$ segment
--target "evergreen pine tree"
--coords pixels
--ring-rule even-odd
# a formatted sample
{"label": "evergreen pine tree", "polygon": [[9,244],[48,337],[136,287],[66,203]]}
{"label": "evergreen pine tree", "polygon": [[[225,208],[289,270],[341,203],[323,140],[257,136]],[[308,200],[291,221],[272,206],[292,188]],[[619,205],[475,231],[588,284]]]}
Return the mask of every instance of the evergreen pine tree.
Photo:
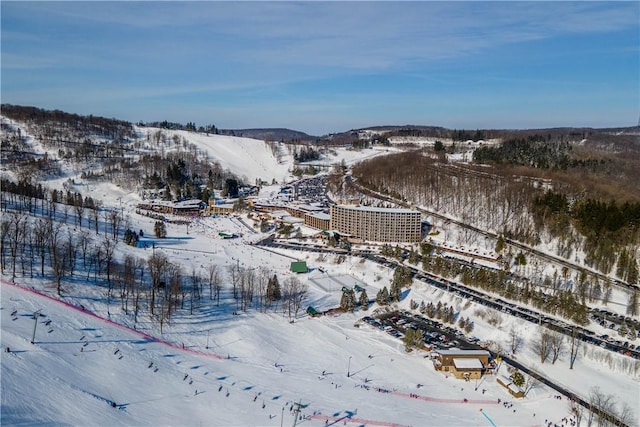
{"label": "evergreen pine tree", "polygon": [[389,293],[386,286],[379,290],[376,297],[376,303],[380,305],[388,305],[389,303]]}
{"label": "evergreen pine tree", "polygon": [[468,319],[467,319],[464,331],[468,334],[472,332],[474,328],[474,323]]}
{"label": "evergreen pine tree", "polygon": [[430,303],[426,306],[426,315],[430,318],[435,318],[436,316],[436,307],[432,302],[428,302]]}
{"label": "evergreen pine tree", "polygon": [[369,307],[369,303],[368,296],[365,289],[362,289],[359,299],[361,310],[366,311],[367,311]]}
{"label": "evergreen pine tree", "polygon": [[500,235],[497,240],[497,242],[495,248],[495,252],[499,254],[500,253],[506,248],[506,243],[504,237],[501,235]]}
{"label": "evergreen pine tree", "polygon": [[454,310],[452,306],[449,306],[449,308],[447,314],[447,323],[449,323],[453,324],[455,321],[455,314]]}
{"label": "evergreen pine tree", "polygon": [[340,308],[344,311],[348,311],[348,299],[347,292],[343,290],[340,302]]}
{"label": "evergreen pine tree", "polygon": [[403,339],[405,346],[405,351],[408,353],[412,351],[413,350],[414,334],[415,330],[413,328],[410,328],[406,329],[405,334]]}
{"label": "evergreen pine tree", "polygon": [[466,324],[466,319],[463,317],[461,315],[458,323],[458,327],[463,330],[465,329],[467,322]]}
{"label": "evergreen pine tree", "polygon": [[267,305],[274,301],[281,299],[281,289],[276,274],[268,281],[266,295],[267,301]]}
{"label": "evergreen pine tree", "polygon": [[138,240],[139,239],[138,234],[130,229],[127,229],[124,234],[124,242],[128,245],[133,246],[137,246]]}
{"label": "evergreen pine tree", "polygon": [[518,387],[522,387],[523,386],[525,381],[524,376],[519,370],[515,370],[511,376],[514,385]]}
{"label": "evergreen pine tree", "polygon": [[348,290],[343,291],[342,297],[341,299],[340,306],[344,311],[349,312],[353,312],[355,309],[355,294],[353,290],[352,289],[348,289]]}
{"label": "evergreen pine tree", "polygon": [[391,283],[389,293],[389,298],[391,302],[398,302],[400,301],[401,293],[401,287],[397,280],[395,280]]}
{"label": "evergreen pine tree", "polygon": [[418,263],[419,257],[417,252],[412,248],[410,252],[409,251],[408,262],[413,265],[414,265]]}
{"label": "evergreen pine tree", "polygon": [[424,339],[424,334],[421,329],[407,328],[405,332],[405,337],[404,335],[403,341],[405,345],[405,352],[411,352],[414,348],[419,349],[423,347]]}
{"label": "evergreen pine tree", "polygon": [[422,300],[419,307],[419,311],[421,314],[425,314],[427,309],[426,308],[426,304],[425,306],[424,300]]}
{"label": "evergreen pine tree", "polygon": [[166,227],[163,221],[156,221],[154,227],[154,232],[156,237],[159,238],[165,238],[167,234],[166,231]]}
{"label": "evergreen pine tree", "polygon": [[638,301],[638,292],[635,288],[629,297],[629,301],[627,305],[627,314],[632,317],[636,317],[638,314],[638,304],[640,301]]}

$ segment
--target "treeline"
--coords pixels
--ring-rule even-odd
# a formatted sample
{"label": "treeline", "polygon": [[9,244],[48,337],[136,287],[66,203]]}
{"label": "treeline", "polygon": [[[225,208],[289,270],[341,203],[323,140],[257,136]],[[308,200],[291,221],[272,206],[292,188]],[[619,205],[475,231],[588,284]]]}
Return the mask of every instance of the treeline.
{"label": "treeline", "polygon": [[527,281],[503,270],[495,270],[467,265],[453,259],[434,255],[433,247],[428,244],[422,244],[422,269],[452,279],[458,279],[465,285],[500,295],[505,298],[534,306],[541,311],[560,316],[582,325],[589,324],[587,300],[593,302],[600,299],[606,306],[611,295],[611,285],[607,284],[604,292],[597,279],[588,278],[586,274],[580,278],[578,289],[573,291],[562,287],[569,277],[546,278],[542,286],[549,290],[545,293],[540,286],[534,286]]}
{"label": "treeline", "polygon": [[531,135],[526,138],[519,138],[506,140],[500,146],[488,146],[480,147],[474,151],[473,156],[474,162],[481,164],[515,165],[533,167],[532,168],[561,170],[576,169],[593,173],[598,172],[607,172],[611,169],[613,160],[602,158],[577,158],[572,155],[573,147],[569,142],[561,140],[557,141],[549,140],[540,135]]}
{"label": "treeline", "polygon": [[219,163],[213,163],[203,160],[189,152],[176,152],[164,154],[146,154],[140,157],[139,161],[143,174],[140,185],[147,189],[162,190],[163,200],[183,200],[195,198],[207,202],[213,195],[215,190],[221,190],[223,196],[235,197],[243,183],[240,179],[229,171],[222,168]]}
{"label": "treeline", "polygon": [[450,133],[450,138],[454,141],[466,141],[470,140],[475,141],[490,139],[491,135],[489,131],[483,130],[470,131],[466,130],[452,130]]}
{"label": "treeline", "polygon": [[2,177],[0,183],[2,190],[0,194],[0,203],[3,211],[6,212],[8,208],[32,214],[38,213],[43,216],[53,218],[61,205],[66,221],[69,209],[73,209],[76,222],[81,227],[86,213],[92,211],[90,215],[86,214],[89,225],[93,217],[97,233],[99,211],[102,203],[88,196],[83,197],[79,192],[56,190],[50,190],[41,184],[34,184],[24,179],[16,182]]}
{"label": "treeline", "polygon": [[[0,223],[0,270],[14,279],[21,277],[40,278],[54,284],[56,293],[60,296],[68,292],[67,283],[79,281],[104,288],[107,303],[119,301],[120,309],[136,323],[140,315],[148,316],[163,325],[168,323],[178,311],[188,309],[190,313],[206,304],[225,305],[224,310],[235,314],[252,309],[260,311],[279,311],[291,320],[298,316],[308,288],[294,276],[280,284],[274,272],[264,267],[251,268],[234,265],[225,269],[215,264],[187,271],[180,265],[171,261],[165,253],[155,247],[150,257],[127,254],[120,258],[116,249],[122,238],[126,244],[135,245],[130,227],[118,210],[106,210],[87,216],[88,222],[83,225],[80,211],[69,212],[66,205],[28,210],[29,203],[17,196],[3,192],[2,206],[4,211]],[[68,222],[68,215],[76,214],[73,228]],[[222,290],[228,290],[228,297],[221,298]],[[205,293],[208,287],[208,303]]]}
{"label": "treeline", "polygon": [[640,226],[640,202],[630,202],[618,203],[612,200],[607,203],[603,201],[590,198],[580,199],[573,197],[570,202],[568,195],[548,189],[544,194],[535,197],[532,202],[533,211],[539,218],[544,219],[551,217],[561,217],[566,215],[574,221],[579,231],[585,235],[595,237],[610,233],[616,233],[621,244],[628,244],[637,239],[637,231]]}
{"label": "treeline", "polygon": [[454,141],[463,141],[472,140],[476,141],[485,139],[492,138],[493,131],[483,130],[466,130],[448,129],[436,126],[405,126],[401,127],[384,127],[380,128],[374,127],[370,130],[384,130],[384,134],[374,137],[382,140],[393,136],[403,137],[418,137],[450,139]]}
{"label": "treeline", "polygon": [[[89,181],[106,180],[132,190],[142,187],[165,190],[165,199],[208,198],[214,189],[229,190],[226,182],[230,179],[241,185],[238,178],[209,158],[208,154],[175,133],[171,136],[161,129],[147,134],[146,140],[136,135],[130,123],[106,118],[65,113],[57,110],[51,111],[31,107],[3,106],[3,114],[16,121],[23,123],[26,133],[30,134],[49,151],[58,155],[36,154],[20,128],[8,125],[3,125],[2,144],[2,160],[14,167],[20,177],[44,177],[61,173],[61,166],[66,160],[82,170],[81,178]],[[165,122],[155,123],[166,129],[177,127]],[[192,130],[196,125],[190,121],[184,128]],[[210,132],[214,127],[208,126],[203,129]]]}
{"label": "treeline", "polygon": [[411,204],[427,206],[436,211],[458,216],[481,228],[497,230],[520,240],[532,242],[536,240],[534,229],[528,215],[528,205],[531,194],[535,194],[534,183],[528,180],[512,181],[484,172],[467,170],[448,163],[445,159],[439,160],[419,150],[377,157],[357,164],[353,168],[353,175],[360,184],[372,190],[393,196],[401,200],[411,201]]}
{"label": "treeline", "polygon": [[[638,202],[605,202],[592,197],[586,197],[580,182],[554,182],[554,192],[545,192],[542,178],[512,176],[518,171],[510,168],[487,171],[463,165],[453,164],[430,155],[428,151],[413,151],[374,158],[357,164],[353,168],[353,175],[359,184],[370,189],[419,206],[425,206],[437,212],[455,216],[468,223],[481,229],[494,230],[508,238],[534,246],[551,243],[559,256],[570,259],[582,250],[586,253],[585,264],[607,274],[613,271],[622,249],[626,249],[631,258],[637,258],[640,239],[637,215]],[[465,232],[461,237],[461,244],[473,244],[478,235]]]}
{"label": "treeline", "polygon": [[508,139],[498,146],[486,146],[476,149],[473,154],[473,158],[476,163],[485,163],[510,164],[530,166],[543,169],[555,168],[560,169],[568,169],[570,161],[569,154],[571,150],[571,146],[569,142],[560,140],[552,140],[550,136],[546,137],[539,135],[530,135],[526,137]]}
{"label": "treeline", "polygon": [[304,146],[300,148],[294,148],[293,156],[295,161],[300,162],[304,162],[318,160],[321,156],[319,151],[311,146]]}
{"label": "treeline", "polygon": [[[48,151],[43,154],[34,151],[32,144],[20,128],[6,125],[3,134],[3,160],[12,165],[19,176],[31,176],[37,179],[58,176],[62,173],[61,160],[92,166],[93,170],[102,168],[99,174],[107,176],[116,168],[128,168],[132,162],[131,155],[131,142],[136,136],[132,127],[128,122],[91,116],[82,116],[63,112],[56,110],[52,111],[39,109],[33,107],[3,106],[3,115],[22,124],[25,133],[30,135]],[[5,151],[4,142],[9,142]]]}
{"label": "treeline", "polygon": [[616,275],[629,283],[638,283],[637,246],[640,236],[640,202],[630,202],[618,203],[612,200],[607,203],[603,201],[589,198],[585,199],[579,199],[574,196],[571,201],[565,193],[550,190],[534,198],[532,202],[532,211],[535,216],[536,224],[549,230],[553,236],[568,233],[571,225],[585,237],[583,245],[587,256],[586,263],[608,274],[617,262]]}
{"label": "treeline", "polygon": [[638,165],[640,158],[640,150],[632,134],[621,133],[615,135],[602,131],[550,130],[547,134],[525,132],[505,133],[500,135],[504,141],[498,146],[483,146],[474,151],[473,155],[475,164],[491,164],[498,170],[516,169],[516,173],[524,174],[532,177],[551,178],[557,183],[568,184],[572,187],[591,192],[593,198],[615,198],[640,200],[640,192],[637,183],[640,178],[640,169]]}
{"label": "treeline", "polygon": [[212,134],[218,134],[219,132],[218,128],[214,125],[210,124],[203,126],[196,126],[195,122],[188,122],[185,124],[174,122],[165,121],[156,121],[143,123],[139,121],[138,126],[145,127],[155,127],[170,130],[180,130],[203,133]]}
{"label": "treeline", "polygon": [[163,199],[168,200],[181,200],[196,198],[207,202],[215,190],[221,190],[226,195],[232,196],[237,195],[238,188],[244,184],[240,178],[221,166],[219,162],[213,161],[206,152],[200,150],[186,139],[175,134],[170,137],[165,131],[160,130],[147,135],[147,140],[157,149],[139,156],[139,168],[133,170],[124,170],[123,173],[130,175],[130,179],[134,178],[138,186],[148,189],[163,190]]}
{"label": "treeline", "polygon": [[2,114],[10,119],[28,124],[37,124],[43,127],[47,136],[54,137],[56,127],[66,130],[70,130],[111,139],[120,139],[124,137],[133,137],[133,128],[131,123],[120,120],[90,115],[86,116],[65,112],[58,110],[49,110],[27,106],[20,106],[8,104],[1,104]]}

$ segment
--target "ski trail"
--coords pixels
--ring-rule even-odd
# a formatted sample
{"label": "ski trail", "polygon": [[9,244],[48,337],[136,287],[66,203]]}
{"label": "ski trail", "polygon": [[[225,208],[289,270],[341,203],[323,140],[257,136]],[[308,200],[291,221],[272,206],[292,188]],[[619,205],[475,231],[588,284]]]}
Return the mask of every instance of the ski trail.
{"label": "ski trail", "polygon": [[327,422],[332,423],[327,425],[337,424],[342,422],[347,423],[355,423],[359,425],[375,426],[386,427],[410,427],[400,424],[390,422],[371,420],[361,418],[349,417],[351,416],[336,417],[321,415],[313,415],[305,417],[308,420],[318,420]]}
{"label": "ski trail", "polygon": [[58,299],[40,291],[5,280],[3,277],[0,281],[3,285],[7,285],[39,297],[44,298],[95,319],[119,329],[146,339],[146,340],[164,345],[172,349],[195,355],[202,356],[223,361],[224,357],[220,355],[184,347],[180,345],[158,338],[146,333],[109,320],[94,313],[65,301]]}

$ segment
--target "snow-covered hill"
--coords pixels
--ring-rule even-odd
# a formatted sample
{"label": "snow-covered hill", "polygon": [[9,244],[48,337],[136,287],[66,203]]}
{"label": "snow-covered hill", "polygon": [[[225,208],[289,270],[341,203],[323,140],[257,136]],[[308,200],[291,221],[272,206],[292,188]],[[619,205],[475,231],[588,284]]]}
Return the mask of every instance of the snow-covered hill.
{"label": "snow-covered hill", "polygon": [[[353,275],[373,295],[391,279],[393,271],[357,258],[322,257],[307,252],[269,251],[251,244],[264,236],[233,217],[197,219],[190,225],[166,223],[168,238],[158,239],[152,237],[155,220],[135,213],[137,194],[106,182],[92,182],[73,189],[102,201],[104,208],[121,210],[129,226],[145,235],[136,249],[118,242],[114,259],[121,261],[127,254],[145,260],[154,252],[162,252],[188,276],[192,271],[204,275],[209,264],[221,266],[224,286],[220,306],[211,300],[207,289],[191,315],[187,303],[163,327],[144,310],[137,322],[121,309],[116,291],[109,297],[104,278],[88,279],[87,269],[63,278],[62,298],[56,297],[49,266],[44,278],[18,273],[13,285],[8,268],[2,279],[0,307],[2,358],[1,420],[3,425],[185,425],[241,426],[294,425],[296,402],[301,406],[299,425],[391,425],[543,425],[546,420],[559,424],[570,415],[569,403],[544,386],[536,386],[525,400],[515,402],[491,375],[478,383],[459,381],[435,371],[425,352],[405,353],[402,341],[369,326],[355,327],[356,320],[368,313],[361,312],[311,319],[301,313],[292,324],[281,308],[264,313],[254,308],[241,312],[231,294],[228,266],[234,265],[251,270],[263,267],[283,281],[294,276],[310,287],[304,303],[323,310],[340,304],[340,290],[319,286],[312,276],[289,273],[291,259],[305,259],[312,268],[322,267],[328,276]],[[539,364],[533,351],[526,345],[517,358],[586,398],[594,385],[621,403],[632,405],[639,399],[638,374],[622,356],[588,346],[570,372],[563,353],[556,365]],[[284,180],[293,164],[291,155],[285,148],[279,155],[265,142],[252,139],[161,130],[186,141],[234,173],[249,179]],[[507,316],[494,328],[477,314],[484,307],[420,283],[406,290],[400,308],[409,308],[409,300],[444,301],[454,306],[459,315],[474,318],[476,336],[505,345],[510,326],[521,326],[525,344],[535,338],[538,327]],[[70,241],[87,235],[94,246],[102,245],[109,226],[103,221],[98,235],[85,221],[81,227],[74,217],[75,211],[58,208],[55,221]],[[327,164],[357,161],[384,151],[336,149],[323,160]],[[77,178],[80,172],[68,164],[64,176],[48,183],[60,187],[69,178]],[[142,142],[159,129],[137,128]],[[238,239],[220,240],[220,230],[244,236]],[[43,150],[36,140],[29,140],[35,150]],[[33,320],[33,313],[39,309],[44,316]],[[242,221],[250,225],[253,220],[245,216]],[[35,343],[31,343],[35,324]]]}
{"label": "snow-covered hill", "polygon": [[252,183],[259,179],[270,182],[274,179],[278,182],[287,181],[291,177],[290,172],[293,166],[293,159],[287,148],[286,144],[276,142],[268,144],[263,140],[241,137],[199,133],[177,130],[170,130],[146,127],[135,127],[136,131],[143,138],[160,131],[164,133],[170,138],[176,136],[187,141],[209,155],[211,159],[240,177],[245,177]]}
{"label": "snow-covered hill", "polygon": [[[474,389],[474,384],[447,378],[436,372],[422,354],[406,355],[398,341],[378,331],[353,328],[354,315],[337,318],[301,319],[293,325],[277,315],[251,314],[215,322],[204,317],[187,332],[165,334],[171,342],[148,335],[146,331],[130,330],[77,308],[2,282],[2,347],[12,351],[2,353],[2,425],[173,425],[258,426],[294,424],[296,402],[302,404],[300,424],[321,426],[327,424],[388,426],[455,425],[539,425],[545,417],[558,422],[569,414],[567,401],[559,401],[541,389],[534,398],[507,408],[497,400],[512,401],[491,377],[479,385],[486,393]],[[35,344],[30,343],[34,325],[33,314],[38,309],[45,317],[38,317]]]}
{"label": "snow-covered hill", "polygon": [[[363,312],[316,318],[299,315],[292,324],[280,309],[264,313],[252,308],[238,315],[227,277],[220,305],[210,300],[207,287],[192,316],[186,304],[161,331],[158,322],[143,314],[135,325],[130,314],[124,314],[116,297],[108,299],[105,285],[86,282],[83,274],[65,279],[62,302],[57,302],[51,280],[25,277],[15,280],[27,286],[14,286],[6,275],[1,285],[2,425],[42,424],[71,425],[189,425],[242,426],[293,425],[295,402],[301,403],[305,425],[397,426],[450,425],[542,425],[545,418],[558,424],[570,414],[570,404],[545,387],[537,385],[523,401],[514,400],[490,375],[477,383],[458,380],[435,371],[425,352],[405,353],[402,341],[369,326],[355,327]],[[226,268],[236,263],[244,268],[268,267],[283,281],[292,276],[288,269],[291,259],[305,259],[312,268],[322,266],[328,276],[353,275],[374,295],[392,276],[392,270],[351,257],[340,263],[334,258],[289,251],[274,253],[246,243],[261,236],[246,234],[246,227],[234,218],[205,218],[191,227],[188,236],[183,225],[167,224],[169,239],[144,238],[148,249],[119,245],[117,255],[149,256],[152,242],[187,274],[194,268],[199,271],[211,262]],[[573,372],[568,370],[564,354],[556,365],[537,365],[533,351],[525,349],[518,358],[584,396],[594,386],[628,404],[637,400],[637,378],[616,372],[581,355]],[[505,343],[510,326],[519,322],[506,316],[497,329],[473,314],[479,308],[443,291],[417,284],[406,292],[400,307],[407,308],[411,299],[449,302],[464,316],[474,316],[476,336]],[[309,275],[294,276],[310,286],[305,304],[323,309],[338,306],[341,290],[317,285],[317,269]],[[245,237],[232,240],[217,239],[217,231],[245,232]],[[150,236],[153,220],[135,216],[135,224]],[[525,342],[535,337],[536,325],[522,325]],[[46,316],[38,318],[34,345],[30,343],[35,322],[32,314],[39,309]]]}
{"label": "snow-covered hill", "polygon": [[[293,178],[291,174],[294,167],[293,150],[300,147],[295,145],[243,137],[199,133],[186,131],[143,127],[135,127],[137,133],[144,139],[157,132],[163,132],[170,138],[178,137],[185,140],[203,152],[208,154],[212,160],[218,162],[224,168],[241,177],[246,177],[251,184],[257,179],[269,182],[286,182]],[[343,162],[351,164],[357,161],[384,154],[386,150],[355,150],[345,147],[336,147],[324,152],[321,160],[308,164],[319,164],[329,166]]]}

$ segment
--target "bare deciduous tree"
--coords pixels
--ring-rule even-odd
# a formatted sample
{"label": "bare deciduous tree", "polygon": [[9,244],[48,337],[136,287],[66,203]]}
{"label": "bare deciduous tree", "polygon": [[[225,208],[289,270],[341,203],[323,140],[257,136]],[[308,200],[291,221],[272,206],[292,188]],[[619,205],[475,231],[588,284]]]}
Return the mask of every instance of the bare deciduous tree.
{"label": "bare deciduous tree", "polygon": [[573,369],[575,361],[576,361],[578,354],[582,341],[578,337],[578,333],[576,328],[572,327],[570,339],[570,352],[569,357],[570,365],[570,369]]}
{"label": "bare deciduous tree", "polygon": [[509,346],[511,353],[515,355],[522,345],[523,341],[521,330],[513,326],[512,326],[509,332]]}
{"label": "bare deciduous tree", "polygon": [[564,349],[564,340],[565,338],[563,333],[557,332],[550,332],[550,338],[549,342],[551,351],[551,358],[552,364],[556,364],[555,363]]}
{"label": "bare deciduous tree", "polygon": [[551,338],[550,331],[545,328],[540,328],[538,337],[532,341],[532,348],[537,355],[539,355],[541,363],[545,362],[549,356],[551,351]]}
{"label": "bare deciduous tree", "polygon": [[23,236],[24,228],[23,226],[27,219],[26,215],[22,212],[12,212],[9,216],[9,232],[10,240],[9,238],[11,261],[12,279],[16,279],[16,263],[18,256],[18,246],[22,243],[24,238]]}
{"label": "bare deciduous tree", "polygon": [[109,287],[108,291],[111,295],[111,271],[113,263],[113,259],[115,254],[115,250],[118,242],[114,239],[112,239],[105,235],[101,245],[104,255],[104,259],[106,264],[106,268],[107,280]]}
{"label": "bare deciduous tree", "polygon": [[295,277],[291,277],[285,280],[282,292],[283,306],[283,314],[287,313],[290,320],[295,319],[308,290],[308,287]]}
{"label": "bare deciduous tree", "polygon": [[99,227],[100,211],[101,203],[100,201],[96,201],[94,208],[92,212],[93,217],[94,221],[95,231],[96,234],[99,234]]}
{"label": "bare deciduous tree", "polygon": [[599,387],[595,385],[590,391],[588,399],[590,410],[587,419],[587,426],[591,426],[593,422],[597,420],[598,424],[599,425],[603,424],[603,416],[608,413],[612,413],[614,404],[613,395],[607,395],[601,391]]}
{"label": "bare deciduous tree", "polygon": [[144,272],[146,263],[144,259],[140,258],[136,258],[135,263],[135,270],[139,271],[139,275],[138,284],[134,288],[133,302],[134,308],[134,324],[138,323],[137,322],[137,318],[140,306],[140,297],[143,291],[144,287]]}
{"label": "bare deciduous tree", "polygon": [[151,288],[150,311],[153,316],[156,303],[156,293],[161,287],[163,282],[162,278],[165,273],[165,270],[169,262],[167,257],[164,253],[157,251],[147,261],[150,276],[152,281]]}
{"label": "bare deciduous tree", "polygon": [[124,259],[120,273],[121,279],[121,287],[120,291],[121,301],[121,307],[124,312],[128,314],[128,309],[130,297],[134,294],[136,282],[135,272],[136,264],[136,260],[133,255],[127,254]]}
{"label": "bare deciduous tree", "polygon": [[539,381],[535,374],[531,374],[526,377],[526,378],[523,385],[523,391],[525,396],[534,388],[539,384]]}
{"label": "bare deciduous tree", "polygon": [[265,312],[267,308],[266,300],[267,298],[267,289],[271,273],[269,269],[264,266],[260,266],[258,270],[257,285],[257,290],[258,308],[262,307]]}
{"label": "bare deciduous tree", "polygon": [[0,268],[3,274],[4,273],[5,267],[5,252],[8,240],[11,225],[8,219],[4,215],[0,223]]}
{"label": "bare deciduous tree", "polygon": [[200,298],[200,289],[202,278],[196,270],[193,267],[190,276],[191,286],[192,284],[190,295],[190,314],[193,314],[194,302],[197,298],[198,301]]}

